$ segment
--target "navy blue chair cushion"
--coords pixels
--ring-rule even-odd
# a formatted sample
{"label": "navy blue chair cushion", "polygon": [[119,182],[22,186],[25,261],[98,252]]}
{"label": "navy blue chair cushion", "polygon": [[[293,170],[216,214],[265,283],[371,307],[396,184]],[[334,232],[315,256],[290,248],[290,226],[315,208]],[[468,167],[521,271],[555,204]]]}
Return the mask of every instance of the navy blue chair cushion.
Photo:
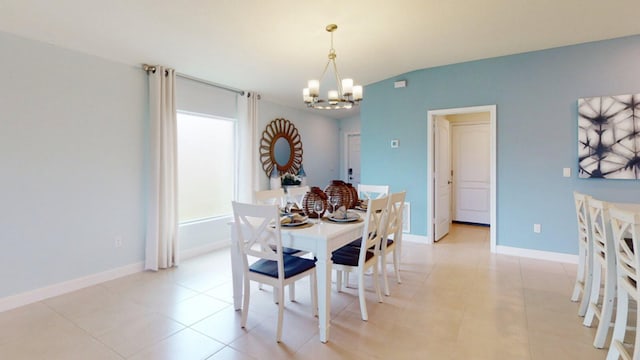
{"label": "navy blue chair cushion", "polygon": [[[283,254],[289,255],[293,255],[301,252],[303,251],[293,248],[283,247],[282,250],[283,250]],[[276,251],[276,246],[274,245],[269,246],[275,251]]]}
{"label": "navy blue chair cushion", "polygon": [[362,242],[362,238],[361,237],[347,244],[346,246],[357,247],[359,248],[360,247]]}
{"label": "navy blue chair cushion", "polygon": [[[285,278],[288,278],[299,274],[315,267],[315,260],[283,254]],[[278,277],[277,261],[262,259],[250,265],[249,270],[257,273],[276,278]]]}
{"label": "navy blue chair cushion", "polygon": [[[352,246],[346,245],[332,253],[332,259],[333,263],[342,265],[353,266],[358,266],[358,262],[360,249],[361,248]],[[368,260],[375,255],[371,252],[367,251],[366,256],[366,260]]]}

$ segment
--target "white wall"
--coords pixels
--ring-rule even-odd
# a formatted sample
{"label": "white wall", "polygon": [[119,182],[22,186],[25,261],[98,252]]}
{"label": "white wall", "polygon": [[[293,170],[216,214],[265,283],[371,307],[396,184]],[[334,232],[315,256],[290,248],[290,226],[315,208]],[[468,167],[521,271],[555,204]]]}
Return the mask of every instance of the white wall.
{"label": "white wall", "polygon": [[[331,180],[339,178],[339,135],[338,120],[325,116],[320,112],[316,114],[307,112],[277,104],[263,99],[260,103],[259,112],[259,138],[268,123],[277,118],[284,118],[292,122],[299,131],[303,147],[303,164],[307,177],[307,185],[312,186],[317,186],[323,189],[329,184]],[[269,184],[268,178],[260,166],[260,189],[269,189]]]}
{"label": "white wall", "polygon": [[[144,259],[146,176],[148,165],[148,92],[145,73],[140,67],[121,64],[0,32],[0,67],[4,70],[0,88],[0,215],[0,259],[3,269],[0,273],[0,308],[57,292],[138,268]],[[338,120],[282,106],[262,100],[259,109],[261,130],[274,118],[285,117],[299,128],[304,148],[304,163],[310,185],[325,186],[338,175]],[[230,235],[224,218],[217,221],[180,228],[182,254],[225,244]],[[226,93],[212,99],[183,91],[177,94],[178,102],[225,109],[222,116],[231,117],[233,96]],[[123,238],[123,247],[115,248],[115,237]],[[261,188],[267,188],[267,177],[261,173]]]}
{"label": "white wall", "polygon": [[[142,261],[144,252],[144,179],[147,118],[146,113],[147,93],[146,76],[140,68],[115,63],[48,45],[0,33],[0,68],[4,69],[0,88],[0,210],[0,261],[3,269],[0,273],[0,298],[33,289]],[[118,236],[123,238],[123,247],[115,248],[115,240]]]}

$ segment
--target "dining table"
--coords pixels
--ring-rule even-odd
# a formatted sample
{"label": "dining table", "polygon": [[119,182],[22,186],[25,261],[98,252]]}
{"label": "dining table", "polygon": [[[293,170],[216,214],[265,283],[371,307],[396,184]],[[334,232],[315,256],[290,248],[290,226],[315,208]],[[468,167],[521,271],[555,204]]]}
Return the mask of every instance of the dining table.
{"label": "dining table", "polygon": [[[329,339],[331,301],[332,265],[331,256],[333,251],[362,236],[364,223],[362,219],[351,222],[334,222],[325,220],[309,219],[311,226],[289,227],[281,226],[281,235],[283,246],[313,253],[317,260],[316,265],[318,297],[319,338],[322,343],[326,343]],[[243,268],[241,250],[235,230],[235,226],[231,226],[231,260],[233,283],[233,300],[235,310],[240,310],[242,305],[243,279]]]}

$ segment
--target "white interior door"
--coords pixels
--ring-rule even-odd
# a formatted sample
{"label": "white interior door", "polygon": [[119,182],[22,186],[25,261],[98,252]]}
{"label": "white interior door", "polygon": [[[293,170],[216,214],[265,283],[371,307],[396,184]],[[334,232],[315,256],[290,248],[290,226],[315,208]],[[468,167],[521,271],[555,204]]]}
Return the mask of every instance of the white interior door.
{"label": "white interior door", "polygon": [[453,174],[454,192],[454,212],[453,220],[457,221],[484,224],[490,224],[490,128],[488,124],[456,125],[452,126],[452,145],[454,170]]}
{"label": "white interior door", "polygon": [[434,203],[435,208],[434,211],[435,216],[434,225],[434,240],[437,241],[448,234],[451,221],[451,163],[450,126],[449,122],[445,117],[438,116],[435,122],[435,143],[434,141],[435,151],[434,168],[435,176],[434,183],[436,200]]}
{"label": "white interior door", "polygon": [[360,134],[349,134],[347,137],[347,178],[349,183],[353,184],[356,189],[361,180],[360,175],[361,170],[360,165],[360,158],[361,151]]}

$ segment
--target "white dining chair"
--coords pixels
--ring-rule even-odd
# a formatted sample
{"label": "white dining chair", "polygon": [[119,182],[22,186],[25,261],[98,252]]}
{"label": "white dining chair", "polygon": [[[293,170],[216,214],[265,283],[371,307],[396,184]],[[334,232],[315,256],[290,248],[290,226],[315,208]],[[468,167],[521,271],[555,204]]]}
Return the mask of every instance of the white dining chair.
{"label": "white dining chair", "polygon": [[389,194],[389,185],[374,185],[358,184],[357,188],[359,199],[376,199],[385,196]]}
{"label": "white dining chair", "polygon": [[367,209],[364,221],[365,221],[359,247],[346,245],[336,250],[332,253],[332,268],[337,271],[336,277],[337,281],[337,290],[342,292],[342,272],[353,272],[357,273],[358,283],[358,294],[362,320],[368,320],[368,315],[365,298],[364,277],[365,273],[368,269],[372,269],[373,282],[377,297],[379,302],[382,302],[378,272],[378,259],[380,255],[380,243],[384,230],[387,203],[388,203],[387,197],[381,197],[383,198],[370,200]]}
{"label": "white dining chair", "polygon": [[[241,327],[245,328],[249,311],[250,295],[250,281],[254,281],[272,286],[277,290],[279,299],[283,299],[284,287],[292,284],[306,276],[310,276],[310,285],[313,316],[317,316],[317,288],[315,264],[315,260],[294,256],[287,255],[283,253],[278,207],[274,205],[258,205],[233,202],[234,224],[243,264],[243,278],[244,282]],[[278,302],[278,312],[276,341],[281,342],[284,307],[284,300]],[[254,262],[249,264],[249,257],[258,259]]]}
{"label": "white dining chair", "polygon": [[586,312],[589,301],[589,296],[591,291],[593,260],[592,254],[593,246],[590,228],[588,210],[588,202],[591,196],[574,191],[574,201],[577,220],[578,232],[578,266],[573,293],[572,294],[571,300],[575,302],[580,301],[578,312],[579,316],[584,316]]}
{"label": "white dining chair", "polygon": [[617,290],[616,315],[612,338],[606,360],[612,360],[620,358],[638,360],[640,356],[640,337],[634,330],[633,351],[631,355],[624,343],[627,327],[629,308],[629,298],[634,299],[636,319],[636,324],[640,324],[640,312],[638,308],[638,302],[640,302],[640,295],[638,291],[638,282],[640,278],[640,237],[640,214],[611,207],[610,212],[610,222],[615,246],[617,278]]}
{"label": "white dining chair", "polygon": [[599,320],[593,344],[595,348],[604,348],[612,318],[616,289],[616,274],[615,245],[611,230],[609,212],[610,204],[590,197],[588,201],[589,220],[591,225],[591,236],[593,243],[593,249],[592,253],[593,259],[591,292],[589,298],[589,304],[582,324],[591,328],[594,318]]}
{"label": "white dining chair", "polygon": [[296,204],[300,210],[303,206],[302,202],[304,197],[310,190],[310,186],[301,186],[297,187],[287,187],[286,197],[288,202],[292,202]]}
{"label": "white dining chair", "polygon": [[[264,190],[255,192],[255,198],[256,204],[261,204],[276,205],[280,208],[283,208],[285,205],[285,193],[283,188],[277,188],[279,189]],[[283,249],[283,253],[288,255],[292,255],[301,256],[307,253],[294,248],[284,247]],[[295,301],[295,284],[291,284],[289,288],[289,296],[291,301]],[[276,291],[274,291],[274,302],[278,303],[278,295]],[[260,284],[258,288],[262,290],[262,284]]]}
{"label": "white dining chair", "polygon": [[384,237],[381,241],[381,254],[380,259],[384,288],[384,292],[386,296],[390,295],[387,273],[387,254],[393,254],[393,267],[397,283],[400,284],[401,280],[399,269],[400,261],[402,233],[403,214],[404,202],[406,196],[406,192],[402,192],[394,193],[388,196],[386,223],[386,229],[384,233]]}

